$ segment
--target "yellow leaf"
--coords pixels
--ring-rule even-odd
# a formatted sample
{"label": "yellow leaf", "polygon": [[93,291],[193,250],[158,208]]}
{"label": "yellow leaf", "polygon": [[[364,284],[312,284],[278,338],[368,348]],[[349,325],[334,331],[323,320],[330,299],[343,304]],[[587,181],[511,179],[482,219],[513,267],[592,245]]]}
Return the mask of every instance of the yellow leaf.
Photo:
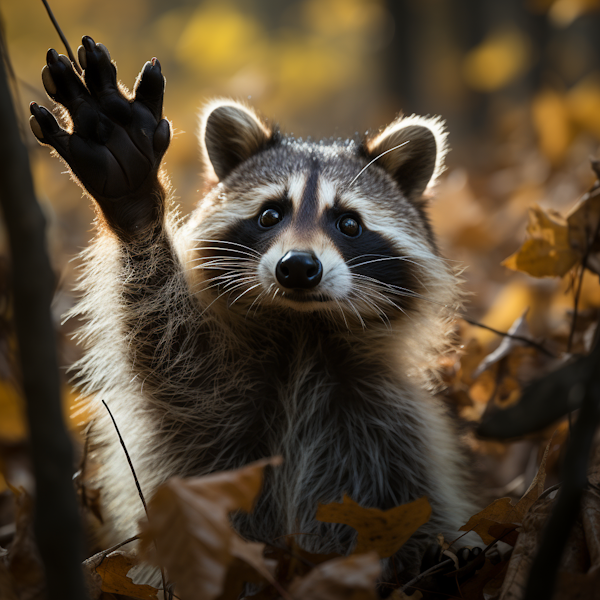
{"label": "yellow leaf", "polygon": [[522,74],[529,65],[531,52],[530,44],[526,36],[515,28],[494,31],[478,46],[469,52],[464,59],[463,72],[467,84],[474,89],[486,92],[492,92],[505,86]]}
{"label": "yellow leaf", "polygon": [[544,90],[535,96],[532,106],[532,115],[538,138],[540,149],[545,156],[554,164],[558,164],[564,157],[572,140],[572,132],[568,107],[564,96],[552,90]]}
{"label": "yellow leaf", "polygon": [[580,128],[593,134],[600,139],[600,115],[598,110],[598,106],[600,102],[600,80],[598,73],[594,73],[579,82],[570,90],[567,96],[567,105],[572,122]]}
{"label": "yellow leaf", "polygon": [[565,221],[557,215],[547,213],[537,206],[529,208],[530,221],[526,229],[531,239],[526,240],[520,250],[506,259],[502,264],[511,269],[525,272],[536,277],[557,276],[564,276],[582,256],[572,248],[569,241],[569,228]]}
{"label": "yellow leaf", "polygon": [[358,533],[358,537],[355,554],[364,553],[374,550],[383,558],[391,556],[400,549],[405,542],[415,533],[417,529],[428,521],[431,515],[431,507],[426,497],[398,506],[386,511],[374,508],[362,507],[345,494],[342,503],[320,504],[317,511],[316,519],[323,522],[336,523],[342,523],[353,527]]}
{"label": "yellow leaf", "polygon": [[96,568],[96,572],[102,577],[102,591],[104,592],[124,595],[143,600],[157,599],[157,589],[149,585],[144,585],[136,584],[126,575],[135,564],[134,559],[125,553],[116,551],[110,554],[104,558],[100,565]]}

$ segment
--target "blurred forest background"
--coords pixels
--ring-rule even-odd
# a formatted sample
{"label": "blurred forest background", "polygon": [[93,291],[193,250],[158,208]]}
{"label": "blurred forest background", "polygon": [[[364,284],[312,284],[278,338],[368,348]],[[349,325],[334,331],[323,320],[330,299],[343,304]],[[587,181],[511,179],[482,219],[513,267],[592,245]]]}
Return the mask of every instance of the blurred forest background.
{"label": "blurred forest background", "polygon": [[[145,61],[157,56],[167,80],[165,113],[173,122],[175,135],[165,162],[184,212],[191,211],[201,186],[196,135],[198,110],[208,98],[227,95],[244,100],[281,124],[283,131],[302,137],[351,137],[381,128],[400,112],[439,115],[447,120],[452,150],[448,158],[448,168],[430,210],[444,256],[465,266],[465,287],[469,294],[465,314],[505,332],[528,306],[528,335],[541,341],[557,355],[566,350],[572,319],[574,271],[562,278],[535,278],[500,265],[524,240],[529,206],[536,205],[565,214],[595,179],[589,163],[600,142],[600,0],[173,0],[164,3],[157,0],[52,0],[52,8],[74,51],[85,33],[107,46],[118,65],[120,79],[130,88]],[[70,180],[63,164],[35,142],[27,124],[30,100],[50,107],[39,77],[49,46],[65,52],[40,0],[2,0],[1,12],[17,84],[20,117],[29,147],[37,194],[48,217],[50,250],[58,281],[54,310],[57,320],[73,303],[72,286],[77,273],[75,257],[93,235],[90,203]],[[524,381],[549,366],[532,348],[515,348],[499,387],[498,365],[473,378],[474,367],[502,341],[493,332],[458,322],[466,353],[445,363],[450,389],[448,396],[463,417],[473,422],[479,419],[490,399],[506,404],[517,400]],[[14,345],[5,290],[0,289],[3,321],[0,363],[0,445],[4,454],[4,472],[13,485],[27,484],[28,470],[9,458],[26,437],[18,386],[8,357]],[[534,475],[541,439],[508,445],[473,443],[489,470],[490,492],[521,493]],[[583,280],[573,352],[586,349],[586,329],[596,321],[600,302],[600,287],[596,276],[587,272]],[[61,325],[61,361],[66,368],[80,352],[68,337],[75,324]],[[0,233],[1,282],[7,266],[5,233]],[[69,406],[75,398],[65,379],[65,399]],[[0,473],[0,493],[6,485]]]}

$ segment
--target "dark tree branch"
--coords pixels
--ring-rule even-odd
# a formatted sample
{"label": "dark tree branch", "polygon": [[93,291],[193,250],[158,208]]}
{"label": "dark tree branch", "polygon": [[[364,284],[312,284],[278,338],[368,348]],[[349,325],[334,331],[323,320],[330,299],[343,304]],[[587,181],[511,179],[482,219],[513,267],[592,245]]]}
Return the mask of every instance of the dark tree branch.
{"label": "dark tree branch", "polygon": [[[72,482],[73,466],[73,449],[63,420],[55,334],[50,308],[54,285],[54,277],[46,250],[45,221],[35,196],[27,152],[20,135],[6,72],[7,55],[3,50],[0,65],[0,202],[8,231],[12,261],[12,286],[14,297],[14,310],[24,394],[27,402],[27,415],[36,488],[35,515],[35,534],[45,568],[49,600],[80,600],[87,597],[80,563],[83,557],[82,531],[76,497]],[[4,38],[0,32],[1,49],[5,49]]]}
{"label": "dark tree branch", "polygon": [[[590,452],[595,433],[600,423],[600,377],[596,374],[585,388],[583,402],[577,421],[573,427],[563,466],[563,481],[551,514],[542,534],[539,550],[533,562],[526,589],[525,600],[545,600],[551,597],[563,552],[573,525],[578,517],[582,495],[587,482],[587,471]],[[596,373],[598,373],[598,364],[596,364]]]}

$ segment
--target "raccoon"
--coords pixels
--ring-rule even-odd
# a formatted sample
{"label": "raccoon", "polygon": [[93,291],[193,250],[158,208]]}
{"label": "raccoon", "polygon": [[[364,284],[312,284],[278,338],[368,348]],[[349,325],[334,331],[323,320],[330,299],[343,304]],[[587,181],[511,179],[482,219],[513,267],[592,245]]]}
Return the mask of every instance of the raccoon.
{"label": "raccoon", "polygon": [[440,533],[451,539],[473,511],[466,490],[462,451],[453,421],[432,393],[437,359],[450,343],[453,314],[461,299],[456,273],[438,251],[426,211],[424,193],[442,172],[447,143],[442,120],[414,116],[399,118],[383,130],[362,140],[307,142],[285,135],[242,103],[229,100],[212,101],[201,114],[200,141],[207,191],[185,222],[171,205],[169,184],[160,164],[170,142],[170,124],[162,115],[164,81],[158,59],[145,63],[131,95],[117,82],[116,68],[107,49],[86,35],[78,54],[85,74],[79,78],[68,59],[51,49],[41,76],[49,97],[63,107],[64,128],[47,109],[31,103],[31,127],[38,140],[54,149],[95,205],[97,235],[85,253],[80,300],[73,313],[86,322],[78,336],[86,351],[75,367],[83,395],[96,416],[92,432],[102,492],[105,543],[114,544],[136,533],[143,511],[120,444],[101,399],[112,409],[146,496],[171,476],[190,477],[238,467],[267,456],[283,455],[283,465],[267,472],[262,493],[252,515],[235,517],[235,525],[246,538],[267,542],[294,533],[299,544],[310,552],[348,554],[356,543],[356,532],[348,526],[316,521],[317,504],[341,501],[344,493],[363,506],[388,509],[426,495],[433,509],[432,516],[393,557],[383,560],[384,573],[400,572],[407,578],[417,570],[423,550]]}

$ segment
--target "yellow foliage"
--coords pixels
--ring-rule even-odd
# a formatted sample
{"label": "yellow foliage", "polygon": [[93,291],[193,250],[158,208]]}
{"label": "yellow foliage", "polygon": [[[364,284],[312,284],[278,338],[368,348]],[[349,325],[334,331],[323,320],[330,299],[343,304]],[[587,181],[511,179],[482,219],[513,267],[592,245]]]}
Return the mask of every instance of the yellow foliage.
{"label": "yellow foliage", "polygon": [[526,228],[530,238],[526,240],[520,250],[503,261],[503,265],[511,269],[525,272],[536,277],[563,276],[573,267],[580,258],[580,254],[571,248],[569,241],[569,229],[567,223],[558,215],[546,213],[538,205],[529,209],[530,222]]}
{"label": "yellow foliage", "polygon": [[345,33],[356,33],[367,28],[377,26],[384,16],[383,3],[378,0],[323,0],[308,0],[303,7],[304,16],[308,25],[314,30],[327,36]]}
{"label": "yellow foliage", "polygon": [[554,164],[558,164],[564,157],[573,138],[571,130],[569,108],[564,96],[552,90],[543,90],[534,97],[532,105],[532,115],[542,153]]}
{"label": "yellow foliage", "polygon": [[513,81],[528,68],[531,58],[531,51],[530,44],[525,35],[517,29],[505,29],[492,32],[481,44],[473,49],[465,56],[463,64],[463,75],[467,84],[474,89],[485,92],[490,92],[500,89]]}
{"label": "yellow foliage", "polygon": [[175,50],[176,55],[180,62],[196,70],[214,75],[223,75],[232,74],[246,63],[260,55],[267,35],[258,21],[250,16],[240,13],[234,6],[226,4],[210,4],[200,6],[191,18],[180,37]]}
{"label": "yellow foliage", "polygon": [[600,78],[597,73],[580,81],[567,95],[567,104],[572,122],[581,129],[592,132],[597,138],[600,138],[600,114],[598,107],[600,104]]}

